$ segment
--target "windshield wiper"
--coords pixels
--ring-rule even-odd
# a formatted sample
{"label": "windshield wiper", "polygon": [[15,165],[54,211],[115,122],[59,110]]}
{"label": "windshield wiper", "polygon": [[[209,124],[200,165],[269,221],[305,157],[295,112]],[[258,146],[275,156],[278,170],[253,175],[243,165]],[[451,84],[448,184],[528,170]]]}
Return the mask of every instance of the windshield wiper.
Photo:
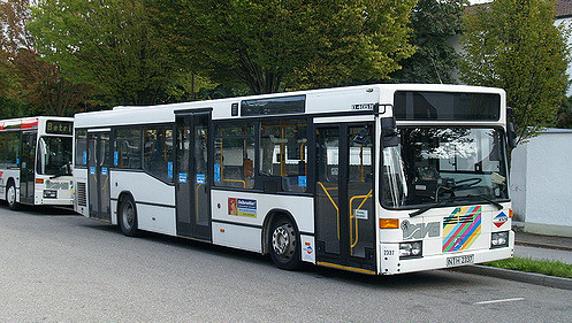
{"label": "windshield wiper", "polygon": [[442,200],[438,202],[431,204],[421,208],[416,211],[409,213],[410,217],[414,217],[422,214],[436,207],[443,206],[452,201],[452,199],[445,199],[447,200]]}
{"label": "windshield wiper", "polygon": [[448,203],[456,200],[469,199],[481,199],[476,201],[483,203],[483,201],[495,206],[498,210],[502,210],[503,206],[500,203],[493,200],[484,195],[469,195],[465,196],[454,197],[431,204],[421,208],[416,211],[409,213],[410,217],[414,217],[422,214],[432,209],[440,206],[444,206]]}
{"label": "windshield wiper", "polygon": [[495,206],[498,210],[502,210],[504,207],[498,202],[491,199],[485,195],[481,194],[477,195],[468,195],[464,197],[458,197],[460,198],[464,198],[473,199],[477,198],[478,200],[479,198],[483,201],[480,202],[485,201],[489,203],[487,204],[491,204]]}

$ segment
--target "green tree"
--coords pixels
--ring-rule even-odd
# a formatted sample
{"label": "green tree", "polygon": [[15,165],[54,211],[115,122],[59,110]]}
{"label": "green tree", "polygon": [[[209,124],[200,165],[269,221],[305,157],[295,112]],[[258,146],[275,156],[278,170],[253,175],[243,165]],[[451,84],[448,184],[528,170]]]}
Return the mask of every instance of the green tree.
{"label": "green tree", "polygon": [[568,97],[567,99],[562,105],[559,110],[557,120],[556,126],[560,128],[572,128],[572,97]]}
{"label": "green tree", "polygon": [[95,93],[94,100],[101,106],[154,104],[169,101],[169,90],[186,70],[180,63],[180,59],[172,55],[165,43],[160,25],[153,24],[153,13],[145,0],[100,0],[96,1],[74,0],[40,0],[37,7],[33,12],[33,20],[27,25],[36,39],[38,49],[48,62],[58,65],[66,79],[78,84],[87,84]]}
{"label": "green tree", "polygon": [[569,58],[569,50],[566,44],[568,33],[564,28],[554,26],[555,8],[555,0],[496,0],[488,6],[482,6],[466,16],[463,43],[465,53],[461,70],[464,81],[471,84],[500,87],[507,91],[507,104],[513,108],[519,137],[519,143],[534,135],[542,128],[553,125],[556,119],[557,110],[564,100],[567,81],[566,69]]}
{"label": "green tree", "polygon": [[0,94],[3,98],[2,103],[2,109],[0,117],[6,118],[27,115],[47,114],[54,115],[71,115],[79,109],[87,96],[86,86],[73,84],[63,79],[58,66],[41,60],[35,48],[35,40],[26,27],[31,17],[30,0],[12,0],[8,2],[0,2],[0,23],[4,32],[0,33]]}
{"label": "green tree", "polygon": [[467,0],[419,0],[413,11],[411,20],[414,32],[412,42],[417,48],[415,54],[402,62],[403,68],[393,74],[392,78],[398,82],[425,83],[445,83],[449,84],[456,83],[455,74],[459,56],[450,43],[460,34],[462,27],[462,19]]}
{"label": "green tree", "polygon": [[175,2],[165,2],[157,6],[162,18],[174,39],[168,42],[190,59],[217,83],[227,84],[238,81],[248,87],[252,93],[270,93],[290,89],[294,89],[341,85],[389,78],[389,74],[400,68],[399,62],[413,54],[414,48],[409,42],[409,17],[416,0],[334,0],[325,2],[317,0],[295,0],[291,1],[275,0],[184,0]]}

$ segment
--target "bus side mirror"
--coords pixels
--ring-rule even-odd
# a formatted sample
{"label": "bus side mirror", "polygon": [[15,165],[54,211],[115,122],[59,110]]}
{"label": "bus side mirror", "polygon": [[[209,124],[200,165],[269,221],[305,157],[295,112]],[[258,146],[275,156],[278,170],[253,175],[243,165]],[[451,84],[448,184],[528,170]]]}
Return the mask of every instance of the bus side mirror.
{"label": "bus side mirror", "polygon": [[400,139],[397,131],[396,120],[394,116],[389,118],[381,118],[382,137],[382,141],[383,147],[395,147],[399,145]]}
{"label": "bus side mirror", "polygon": [[508,145],[510,149],[514,149],[516,146],[516,129],[514,121],[513,112],[512,108],[511,107],[507,107],[507,137]]}

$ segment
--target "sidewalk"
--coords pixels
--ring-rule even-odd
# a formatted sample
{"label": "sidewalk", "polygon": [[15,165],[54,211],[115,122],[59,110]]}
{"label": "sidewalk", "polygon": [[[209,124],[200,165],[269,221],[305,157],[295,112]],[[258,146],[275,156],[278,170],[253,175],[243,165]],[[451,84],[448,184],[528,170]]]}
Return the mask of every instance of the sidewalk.
{"label": "sidewalk", "polygon": [[531,234],[523,232],[516,231],[515,236],[515,244],[519,245],[535,247],[551,249],[558,249],[563,250],[572,251],[572,238],[558,237],[546,236]]}
{"label": "sidewalk", "polygon": [[514,252],[515,256],[523,257],[527,257],[540,260],[542,259],[547,260],[556,260],[571,264],[572,264],[572,238],[567,238],[544,236],[537,235],[520,232],[516,232],[515,241],[515,250]]}

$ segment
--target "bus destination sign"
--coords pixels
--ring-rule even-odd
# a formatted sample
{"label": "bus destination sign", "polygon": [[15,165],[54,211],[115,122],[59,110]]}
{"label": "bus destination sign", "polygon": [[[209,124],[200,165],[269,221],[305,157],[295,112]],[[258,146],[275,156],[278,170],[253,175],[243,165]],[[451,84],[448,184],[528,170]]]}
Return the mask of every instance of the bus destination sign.
{"label": "bus destination sign", "polygon": [[58,121],[50,120],[46,122],[46,133],[49,134],[68,135],[72,135],[73,131],[73,123],[68,121]]}

